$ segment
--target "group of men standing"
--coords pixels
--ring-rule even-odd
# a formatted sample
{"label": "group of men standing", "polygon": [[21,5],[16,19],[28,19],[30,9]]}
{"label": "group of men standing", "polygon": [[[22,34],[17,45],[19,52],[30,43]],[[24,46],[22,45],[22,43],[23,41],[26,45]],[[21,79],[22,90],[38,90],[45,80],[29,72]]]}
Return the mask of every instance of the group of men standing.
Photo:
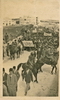
{"label": "group of men standing", "polygon": [[[3,68],[3,96],[15,96],[18,94],[16,94],[18,90],[18,81],[20,77],[20,74],[18,68],[16,71],[16,66],[12,66],[14,67],[9,69],[9,73],[8,75],[5,71],[5,68]],[[27,63],[26,68],[24,75],[24,79],[26,83],[25,92],[24,96],[25,94],[26,96],[29,89],[30,91],[30,82],[33,81],[33,77],[32,72],[29,68],[29,66]]]}
{"label": "group of men standing", "polygon": [[[23,47],[23,44],[20,38],[18,40],[14,39],[16,40],[12,41],[12,43],[10,43],[8,42],[6,47],[6,51],[3,46],[3,57],[4,59],[4,53],[9,57],[10,57],[11,60],[14,60],[16,57],[19,58]],[[4,51],[5,50],[5,53]]]}
{"label": "group of men standing", "polygon": [[16,70],[16,66],[12,66],[14,67],[9,69],[9,73],[8,75],[5,71],[5,68],[3,68],[3,96],[16,96],[17,88],[17,84],[20,77],[20,75],[18,70]]}

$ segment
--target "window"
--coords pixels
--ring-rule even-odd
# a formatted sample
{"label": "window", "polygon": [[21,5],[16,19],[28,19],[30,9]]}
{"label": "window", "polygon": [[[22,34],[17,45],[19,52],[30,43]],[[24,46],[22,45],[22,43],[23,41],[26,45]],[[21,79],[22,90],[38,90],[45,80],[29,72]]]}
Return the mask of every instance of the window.
{"label": "window", "polygon": [[19,24],[21,22],[17,21],[16,20],[16,24]]}
{"label": "window", "polygon": [[6,25],[7,26],[8,26],[7,22]]}
{"label": "window", "polygon": [[26,19],[23,20],[26,21]]}

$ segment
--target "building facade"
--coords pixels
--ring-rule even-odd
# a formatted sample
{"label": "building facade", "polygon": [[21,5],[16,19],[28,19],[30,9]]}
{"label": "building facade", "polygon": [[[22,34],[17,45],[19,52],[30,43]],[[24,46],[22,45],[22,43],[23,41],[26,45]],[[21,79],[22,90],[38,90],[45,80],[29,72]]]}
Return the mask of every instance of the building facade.
{"label": "building facade", "polygon": [[3,21],[3,26],[8,26],[15,25],[15,21],[11,19],[7,18],[6,17]]}
{"label": "building facade", "polygon": [[24,16],[23,17],[10,19],[9,18],[5,18],[3,21],[3,26],[7,26],[16,25],[30,25],[28,24],[38,25],[38,17],[34,17]]}
{"label": "building facade", "polygon": [[27,16],[23,16],[25,17],[20,17],[20,25],[27,25],[32,24],[36,24],[36,18]]}

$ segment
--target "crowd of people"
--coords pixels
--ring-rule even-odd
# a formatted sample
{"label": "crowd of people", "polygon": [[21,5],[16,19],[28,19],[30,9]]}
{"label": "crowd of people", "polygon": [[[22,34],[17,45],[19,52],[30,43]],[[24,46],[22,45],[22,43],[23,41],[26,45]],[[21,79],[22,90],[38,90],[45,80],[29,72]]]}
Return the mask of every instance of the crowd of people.
{"label": "crowd of people", "polygon": [[14,58],[19,58],[21,53],[23,50],[23,44],[20,38],[18,40],[16,39],[10,42],[7,42],[5,47],[3,44],[3,59],[7,56],[8,57],[12,60],[16,59]]}
{"label": "crowd of people", "polygon": [[[39,61],[41,57],[42,61],[43,62],[44,62],[43,59],[45,60],[46,57],[49,61],[49,63],[54,61],[52,60],[55,59],[56,56],[55,56],[57,52],[57,51],[56,47],[52,46],[54,45],[50,43],[50,45],[48,45],[49,42],[51,41],[49,39],[48,43],[46,41],[45,45],[44,43],[42,43],[39,39],[38,44],[37,46],[35,42],[34,44],[35,46],[35,50],[34,48],[33,53],[32,51],[30,55],[29,55],[25,69],[26,70],[22,70],[21,75],[22,75],[22,79],[25,80],[26,84],[25,90],[25,94],[23,95],[27,95],[28,90],[30,90],[30,82],[32,81],[33,83],[33,77],[32,68],[36,61],[36,59]],[[12,66],[14,67],[9,69],[9,73],[8,75],[5,71],[5,68],[3,68],[3,96],[17,96],[18,86],[18,82],[20,78],[20,75],[18,67],[17,69],[16,66]],[[14,47],[18,47],[17,46],[17,42],[16,39],[13,43],[12,41],[12,45],[13,47],[12,48],[10,47],[12,50],[13,48],[13,52],[14,50]],[[15,54],[14,53],[17,53],[15,52],[13,53],[12,51],[12,53],[13,54],[10,54],[10,58],[13,59],[15,59]],[[7,56],[9,56],[9,51],[8,52],[9,49],[7,51]],[[18,41],[18,44],[22,42],[20,41]],[[22,51],[20,51],[19,56],[21,52]],[[17,56],[18,58],[18,53]],[[7,45],[9,46],[9,44]],[[10,53],[11,53],[11,52],[10,50]]]}
{"label": "crowd of people", "polygon": [[17,88],[17,83],[20,77],[19,71],[17,69],[16,71],[16,66],[12,66],[14,67],[9,69],[9,73],[8,75],[5,71],[5,68],[3,68],[3,96],[16,96]]}
{"label": "crowd of people", "polygon": [[[18,86],[18,82],[20,78],[20,74],[18,68],[17,70],[16,66],[12,66],[14,67],[9,69],[9,74],[8,74],[5,72],[5,68],[3,68],[3,96],[17,96]],[[33,83],[33,77],[32,72],[29,68],[28,66],[30,65],[26,64],[26,68],[23,74],[23,69],[21,75],[22,75],[22,79],[26,80],[25,81],[26,85],[25,90],[25,94],[24,95],[26,96],[28,91],[30,88],[30,82],[32,81]],[[24,75],[24,78],[23,77]]]}
{"label": "crowd of people", "polygon": [[[3,68],[3,96],[16,96],[17,95],[18,87],[18,82],[20,78],[20,74],[18,66],[16,67],[17,66],[12,66],[14,67],[9,69],[9,74],[8,74],[5,72],[5,68]],[[25,94],[23,95],[27,95],[27,93],[30,88],[30,82],[32,81],[33,83],[33,74],[31,69],[32,69],[33,64],[35,64],[36,59],[37,55],[36,57],[36,52],[34,51],[32,51],[29,56],[26,64],[25,65],[25,69],[26,70],[22,69],[21,74],[22,78],[22,82],[24,79],[26,84],[25,90]]]}
{"label": "crowd of people", "polygon": [[[33,75],[32,70],[33,66],[36,62],[37,59],[39,61],[41,57],[41,59],[44,58],[44,60],[46,56],[48,60],[49,58],[50,62],[53,61],[54,58],[53,57],[56,52],[55,50],[53,53],[53,49],[51,53],[51,51],[52,47],[51,49],[49,48],[50,49],[47,48],[43,53],[43,48],[39,46],[38,51],[37,49],[37,53],[35,50],[31,52],[28,58],[27,62],[25,66],[25,67],[26,68],[21,71],[22,79],[25,80],[26,84],[25,90],[25,94],[23,95],[27,95],[27,93],[30,88],[30,82],[32,81],[33,83],[33,77],[32,73]],[[3,96],[16,96],[17,95],[18,87],[18,82],[20,78],[19,68],[15,66],[12,66],[14,67],[9,69],[9,73],[8,75],[5,71],[5,68],[3,68]],[[43,63],[43,60],[42,61]]]}
{"label": "crowd of people", "polygon": [[[20,33],[19,36],[22,35],[23,39],[21,39],[19,38],[18,40],[14,39],[19,37],[18,36],[19,30],[18,33],[15,33],[14,37],[11,41],[11,43],[9,43],[10,39],[8,38],[12,38],[11,34],[12,34],[10,31],[14,32],[12,31],[14,30],[10,30],[8,35],[8,33],[7,33],[6,34],[4,30],[4,32],[5,36],[4,34],[3,44],[5,44],[3,46],[3,58],[4,60],[5,56],[9,56],[10,59],[15,59],[17,55],[17,58],[20,57],[21,52],[24,48],[22,40],[23,42],[24,40],[27,41],[32,41],[35,47],[34,49],[38,49],[39,47],[39,46],[43,45],[45,49],[45,45],[47,45],[48,48],[48,46],[52,46],[56,47],[56,50],[58,48],[59,44],[59,37],[58,39],[59,35],[59,30],[58,32],[54,32],[54,28],[53,27],[53,32],[49,27],[48,29],[46,27],[38,27],[39,28],[37,29],[38,28],[34,26],[35,25],[28,25],[23,27],[22,28],[20,31],[21,35]],[[44,36],[44,32],[47,32],[47,30],[48,30],[48,32],[47,34],[49,34],[50,30],[52,34],[52,36],[48,37],[50,36]],[[36,30],[34,29],[39,30],[39,32],[38,30],[35,34],[33,31],[34,30]],[[9,28],[8,31],[6,28],[6,33],[7,31],[8,32]],[[4,46],[6,43],[8,45]],[[17,29],[18,31],[20,28],[18,30],[18,26]],[[15,27],[14,28],[15,30]]]}
{"label": "crowd of people", "polygon": [[[50,64],[52,60],[53,63],[53,59],[57,56],[54,55],[57,55],[57,48],[59,47],[59,43],[58,36],[52,37],[54,36],[48,37],[43,37],[45,36],[39,37],[39,36],[32,39],[32,36],[31,39],[34,45],[34,53],[30,53],[32,54],[28,57],[27,65],[26,63],[26,69],[21,71],[23,72],[21,73],[22,77],[25,81],[26,82],[25,93],[24,95],[27,95],[27,93],[30,88],[30,84],[31,80],[33,83],[33,77],[31,69],[32,67],[35,63],[35,56],[39,62],[39,60],[42,61],[43,61],[44,58],[44,61],[46,57],[49,61]],[[5,68],[3,68],[3,96],[15,96],[17,95],[18,87],[18,82],[20,78],[20,74],[19,71],[16,66],[12,66],[14,67],[9,69],[9,73],[8,75],[5,71]],[[4,59],[6,55],[8,57],[12,60],[16,59],[14,58],[19,58],[21,54],[24,49],[24,46],[22,40],[20,38],[12,40],[10,44],[9,39],[9,37],[7,33],[6,33],[5,37],[5,41],[6,45],[5,48],[3,44],[3,59]],[[41,58],[42,60],[39,59]]]}

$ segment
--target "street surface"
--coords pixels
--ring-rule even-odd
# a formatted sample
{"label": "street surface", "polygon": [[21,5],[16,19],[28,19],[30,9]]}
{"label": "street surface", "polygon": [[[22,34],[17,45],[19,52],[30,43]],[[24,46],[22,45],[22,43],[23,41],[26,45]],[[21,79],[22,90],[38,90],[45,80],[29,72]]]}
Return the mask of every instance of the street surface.
{"label": "street surface", "polygon": [[[44,64],[46,65],[42,66],[42,68],[43,72],[39,72],[38,75],[38,83],[31,82],[30,86],[31,86],[30,90],[28,91],[27,96],[58,96],[58,71],[56,75],[55,72],[52,76],[51,71],[52,67],[49,65]],[[17,66],[19,63],[26,62],[30,53],[31,52],[25,51],[23,51],[25,52],[21,54],[20,58],[13,60],[8,60],[4,61],[3,66],[5,69],[8,74],[9,72],[9,68],[12,68],[13,66]],[[22,68],[21,67],[19,71],[20,73],[20,78],[18,82],[18,87],[17,96],[24,96],[25,86],[25,84],[26,86],[25,81],[22,81],[21,72]],[[58,66],[57,64],[57,68],[58,70]]]}

